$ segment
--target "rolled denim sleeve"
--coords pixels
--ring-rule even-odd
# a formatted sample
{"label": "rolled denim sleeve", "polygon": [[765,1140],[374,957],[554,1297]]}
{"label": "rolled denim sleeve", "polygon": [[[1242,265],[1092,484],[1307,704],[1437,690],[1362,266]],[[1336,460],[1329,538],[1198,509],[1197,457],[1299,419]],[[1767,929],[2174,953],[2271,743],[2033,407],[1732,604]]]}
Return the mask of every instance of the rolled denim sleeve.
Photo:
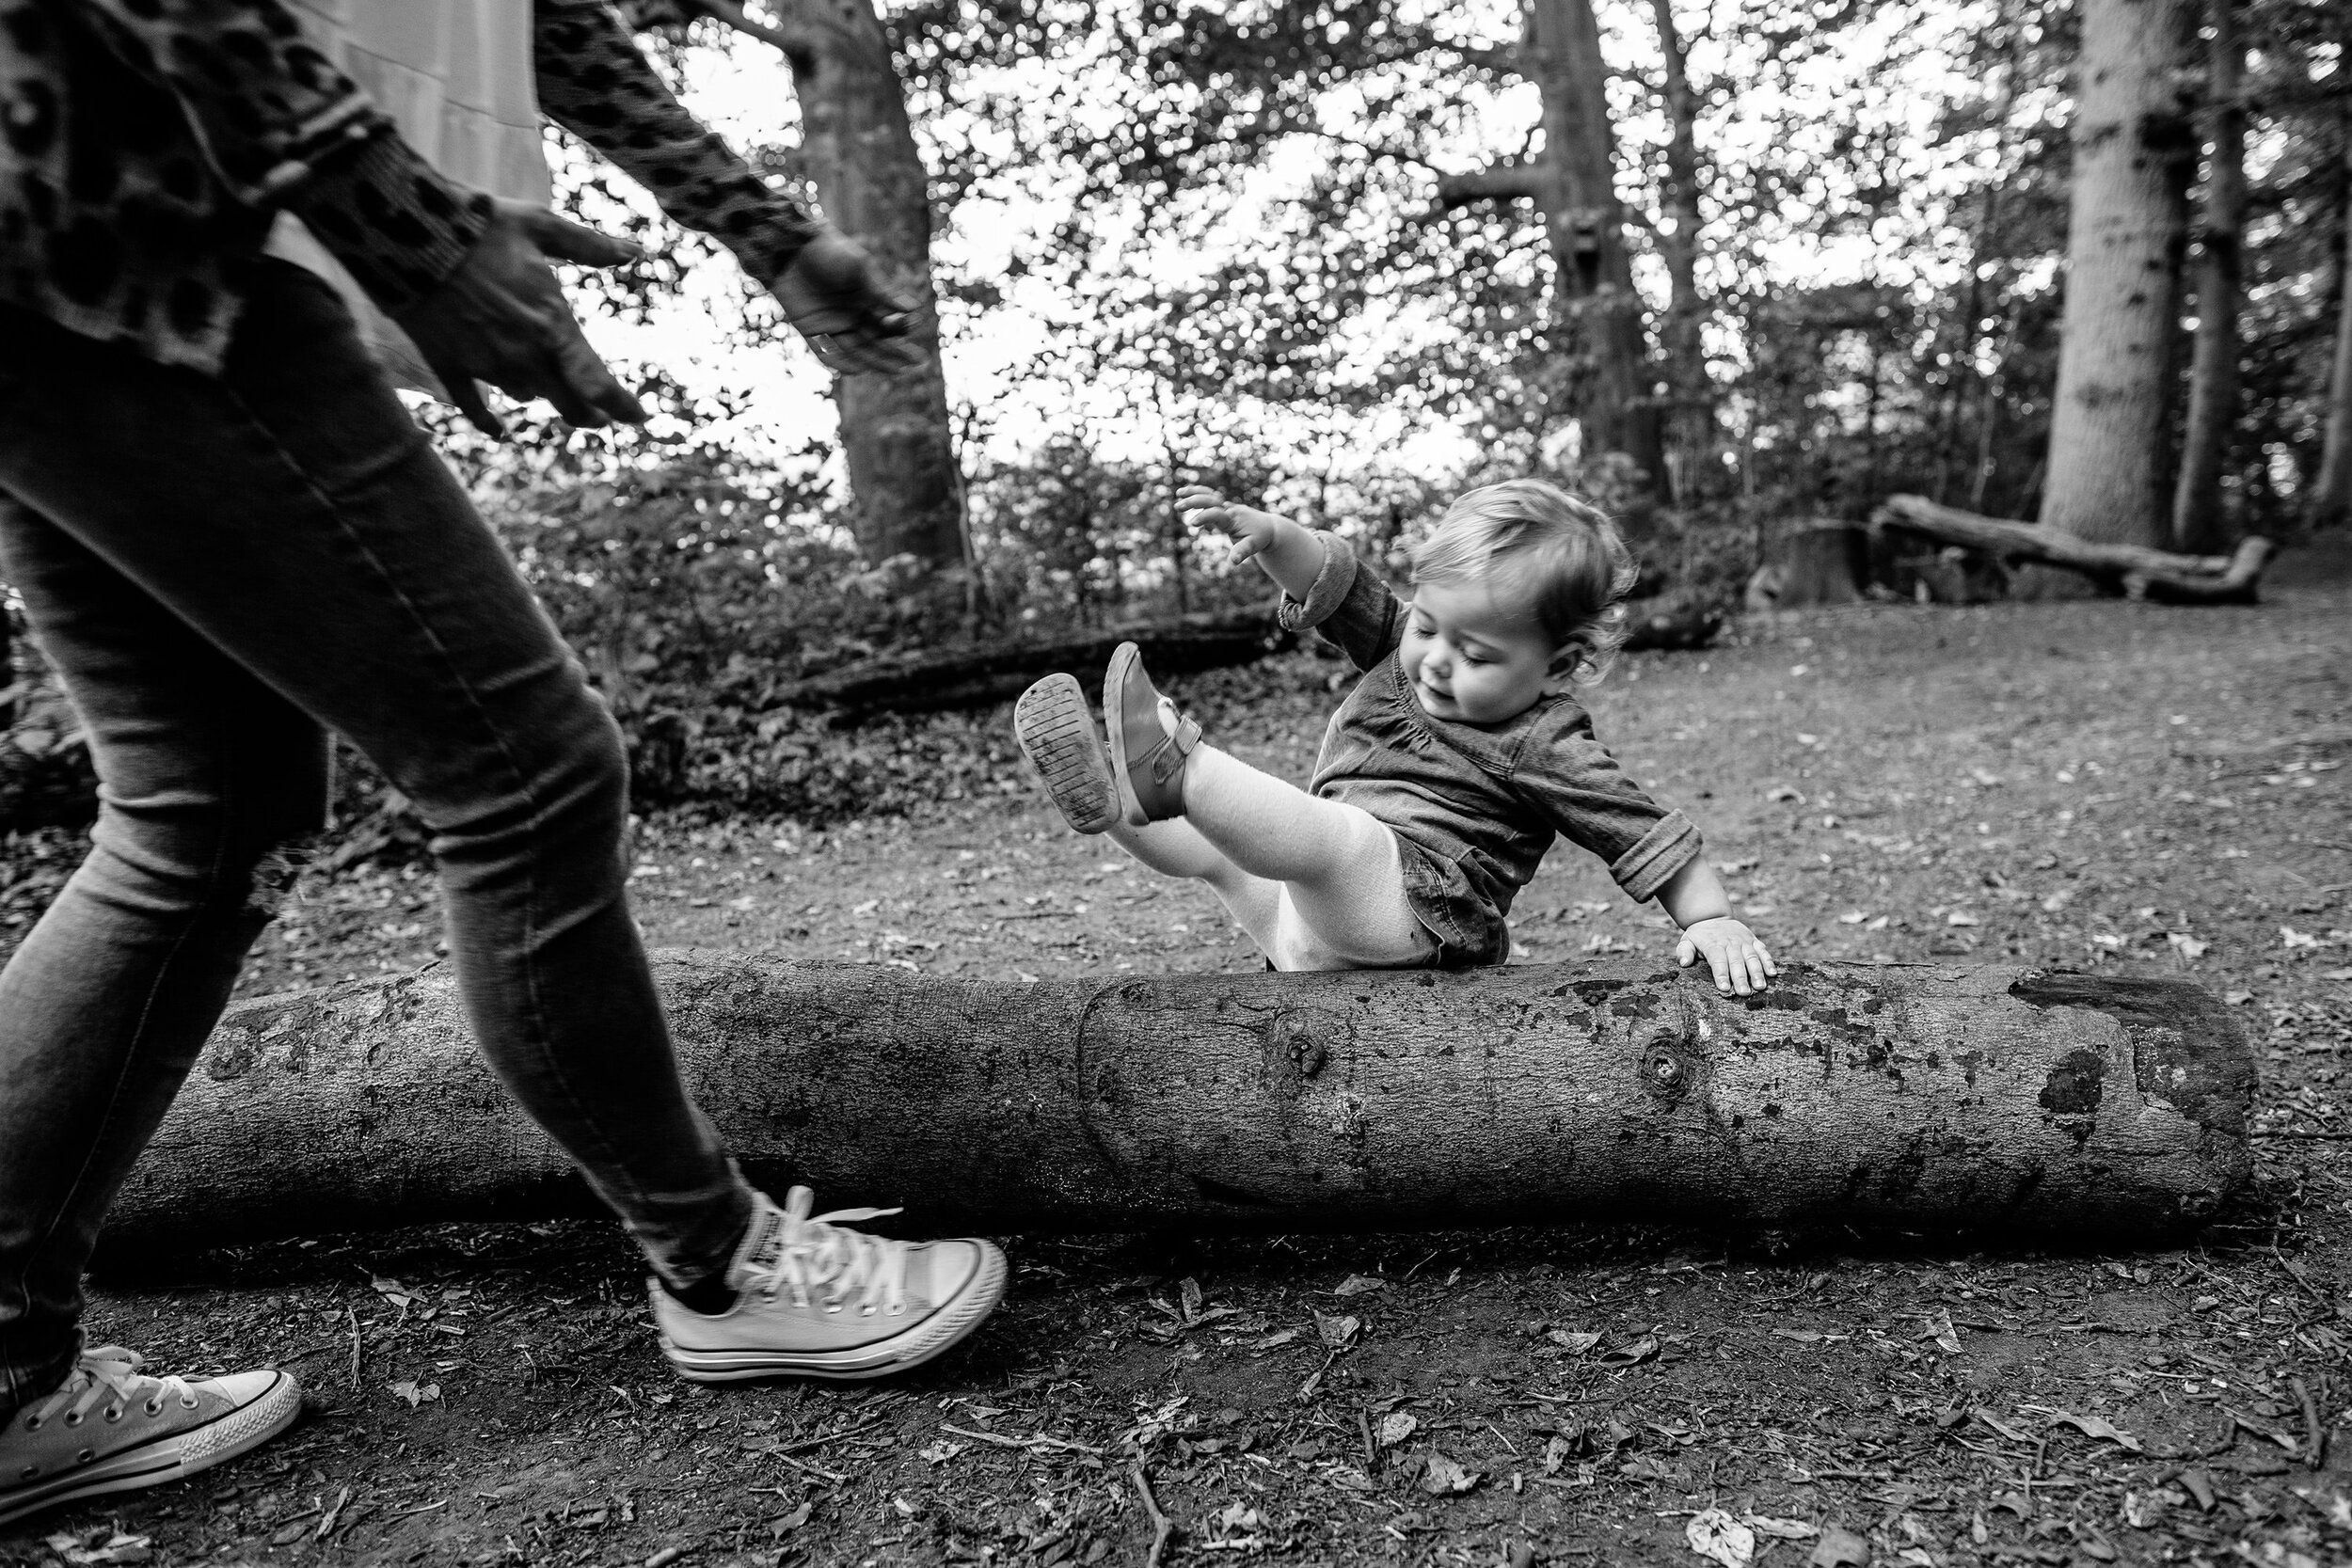
{"label": "rolled denim sleeve", "polygon": [[1284,594],[1278,613],[1280,624],[1289,630],[1315,629],[1345,654],[1359,670],[1371,670],[1397,649],[1403,634],[1404,607],[1375,573],[1366,569],[1350,546],[1336,534],[1319,531],[1315,536],[1324,550],[1324,564],[1304,600]]}
{"label": "rolled denim sleeve", "polygon": [[1558,834],[1601,859],[1619,886],[1638,903],[1653,899],[1665,883],[1703,852],[1703,840],[1695,826],[1682,812],[1661,806],[1623,772],[1616,760],[1592,733],[1589,718],[1579,711],[1531,749],[1513,774],[1513,784]]}

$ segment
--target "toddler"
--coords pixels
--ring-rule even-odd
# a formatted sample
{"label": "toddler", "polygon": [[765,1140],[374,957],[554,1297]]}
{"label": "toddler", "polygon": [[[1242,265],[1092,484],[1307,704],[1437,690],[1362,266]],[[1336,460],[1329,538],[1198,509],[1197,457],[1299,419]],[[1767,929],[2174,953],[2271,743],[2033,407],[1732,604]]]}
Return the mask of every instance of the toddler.
{"label": "toddler", "polygon": [[1635,901],[1657,898],[1682,931],[1676,959],[1685,967],[1704,957],[1719,990],[1747,996],[1778,972],[1761,942],[1736,918],[1688,817],[1659,805],[1618,768],[1572,691],[1599,669],[1615,644],[1614,609],[1635,576],[1628,551],[1604,515],[1547,483],[1520,479],[1461,496],[1414,558],[1416,596],[1402,604],[1339,538],[1191,486],[1178,497],[1189,523],[1231,531],[1233,561],[1253,560],[1280,587],[1285,626],[1320,628],[1364,673],[1328,725],[1310,790],[1303,791],[1202,742],[1200,727],[1154,689],[1132,642],[1113,655],[1104,688],[1105,749],[1073,677],[1058,673],[1031,686],[1015,709],[1017,738],[1071,825],[1081,833],[1105,832],[1153,871],[1206,881],[1278,970],[1497,965],[1511,952],[1506,914],[1557,834],[1597,854]]}

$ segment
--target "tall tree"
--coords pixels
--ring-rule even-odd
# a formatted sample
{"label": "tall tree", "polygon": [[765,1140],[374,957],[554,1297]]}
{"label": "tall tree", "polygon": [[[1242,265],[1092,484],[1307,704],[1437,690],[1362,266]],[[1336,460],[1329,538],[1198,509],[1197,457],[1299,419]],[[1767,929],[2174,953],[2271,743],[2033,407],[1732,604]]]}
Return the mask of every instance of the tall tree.
{"label": "tall tree", "polygon": [[2175,77],[2197,18],[2194,0],[2083,0],[2074,114],[2064,325],[2042,522],[2089,540],[2163,546],[2169,540],[2166,485],[2181,271],[2187,242],[2187,188],[2197,143]]}
{"label": "tall tree", "polygon": [[961,493],[940,352],[931,256],[932,222],[929,175],[915,142],[887,33],[869,0],[768,0],[773,23],[754,19],[734,0],[685,0],[685,4],[781,51],[790,65],[803,129],[801,157],[831,221],[867,245],[888,284],[916,303],[921,365],[899,375],[847,375],[836,386],[841,439],[856,506],[855,527],[863,552],[874,562],[906,555],[932,571],[961,565],[965,552]]}
{"label": "tall tree", "polygon": [[2238,33],[2237,0],[2210,0],[2210,38],[2206,111],[2210,143],[2201,212],[2196,229],[2195,298],[2198,323],[2189,384],[2189,402],[2172,515],[2172,547],[2188,554],[2211,554],[2225,547],[2230,531],[2224,514],[2223,483],[2239,406],[2240,316],[2245,228],[2249,196],[2245,159],[2247,114],[2244,99],[2245,47]]}
{"label": "tall tree", "polygon": [[[2336,314],[2333,351],[2327,381],[2322,455],[2307,505],[2306,519],[2312,528],[2341,527],[2352,522],[2352,98],[2341,103],[2338,117],[2342,182],[2338,205],[2335,264]],[[2352,42],[2352,19],[2347,19],[2343,31]]]}
{"label": "tall tree", "polygon": [[1708,367],[1704,337],[1708,309],[1697,280],[1700,247],[1702,174],[1695,130],[1701,103],[1689,75],[1689,48],[1674,16],[1672,0],[1651,0],[1663,69],[1661,96],[1669,126],[1660,198],[1672,226],[1657,230],[1657,246],[1668,277],[1669,299],[1661,324],[1660,341],[1670,401],[1668,451],[1673,492],[1688,500],[1708,489],[1717,469],[1718,431],[1714,385]]}
{"label": "tall tree", "polygon": [[1590,0],[1527,0],[1521,69],[1540,88],[1545,143],[1542,156],[1438,180],[1438,200],[1448,208],[1489,199],[1532,199],[1545,214],[1555,275],[1554,311],[1590,366],[1573,404],[1590,451],[1623,451],[1645,472],[1662,498],[1668,493],[1656,386],[1625,235],[1625,214],[1615,188],[1616,149],[1605,95],[1609,72]]}

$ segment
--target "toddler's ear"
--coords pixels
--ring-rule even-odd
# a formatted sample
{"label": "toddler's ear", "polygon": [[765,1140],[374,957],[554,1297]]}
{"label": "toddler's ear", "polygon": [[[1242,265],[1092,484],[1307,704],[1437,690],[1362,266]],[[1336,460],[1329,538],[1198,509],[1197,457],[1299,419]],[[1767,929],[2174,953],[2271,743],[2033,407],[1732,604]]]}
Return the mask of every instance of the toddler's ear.
{"label": "toddler's ear", "polygon": [[1564,644],[1553,652],[1547,665],[1544,689],[1548,695],[1558,695],[1574,684],[1580,674],[1591,661],[1592,651],[1580,638]]}

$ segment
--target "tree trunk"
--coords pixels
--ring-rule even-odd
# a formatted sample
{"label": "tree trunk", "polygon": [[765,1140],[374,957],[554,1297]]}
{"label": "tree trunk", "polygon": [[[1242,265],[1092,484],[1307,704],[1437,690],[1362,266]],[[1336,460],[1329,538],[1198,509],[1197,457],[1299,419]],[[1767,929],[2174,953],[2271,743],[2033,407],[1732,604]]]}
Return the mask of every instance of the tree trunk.
{"label": "tree trunk", "polygon": [[829,219],[869,248],[886,283],[917,304],[919,368],[900,375],[844,375],[836,385],[841,439],[856,506],[855,528],[862,552],[871,562],[910,555],[933,571],[956,568],[964,559],[959,477],[940,352],[930,247],[932,219],[926,171],[913,135],[888,40],[870,0],[773,0],[782,37],[758,34],[781,44],[790,63],[803,126],[803,154]]}
{"label": "tree trunk", "polygon": [[[2194,985],[2001,968],[1797,964],[1762,996],[1733,1002],[1699,979],[1646,962],[1480,971],[1125,976],[1026,984],[909,976],[887,968],[796,964],[739,955],[671,952],[655,962],[688,1080],[755,1182],[809,1181],[827,1204],[904,1203],[920,1230],[1476,1227],[1608,1218],[1724,1226],[1886,1225],[2058,1233],[2104,1244],[2202,1220],[2247,1179],[2254,1063],[2229,1013]],[[109,1240],[136,1244],[592,1211],[587,1193],[548,1142],[514,1108],[470,1044],[451,976],[429,972],[246,1003],[231,1010],[114,1210]]]}
{"label": "tree trunk", "polygon": [[2076,94],[2063,335],[2041,521],[2077,539],[2159,546],[2169,539],[2166,479],[2171,444],[2170,400],[2181,265],[2186,244],[2186,184],[2196,145],[2172,79],[2195,17],[2194,0],[2084,0]]}
{"label": "tree trunk", "polygon": [[2212,38],[2208,94],[2212,146],[2197,232],[2196,305],[2198,323],[2190,377],[2188,411],[2172,515],[2172,546],[2185,553],[2207,555],[2225,546],[2231,531],[2225,518],[2222,483],[2238,410],[2241,284],[2248,191],[2244,146],[2248,117],[2241,98],[2245,48],[2236,32],[2235,0],[2211,0]]}
{"label": "tree trunk", "polygon": [[1664,65],[1663,103],[1670,126],[1662,199],[1673,229],[1660,230],[1658,245],[1669,280],[1669,300],[1660,334],[1671,400],[1667,460],[1674,465],[1671,489],[1685,500],[1720,489],[1715,395],[1706,358],[1704,330],[1708,313],[1696,278],[1699,251],[1701,178],[1695,133],[1698,102],[1688,76],[1688,51],[1673,15],[1672,0],[1651,0]]}
{"label": "tree trunk", "polygon": [[2348,108],[2341,122],[2344,167],[2337,269],[2337,314],[2322,454],[2307,512],[2309,525],[2316,530],[2352,524],[2352,108]]}
{"label": "tree trunk", "polygon": [[2253,536],[2241,541],[2231,556],[2189,557],[2127,544],[2096,544],[2021,521],[1992,518],[1940,505],[1919,496],[1893,495],[1872,515],[1873,527],[1903,529],[1936,541],[1983,552],[2005,564],[2021,562],[2064,569],[2102,591],[2166,602],[2208,603],[2255,603],[2262,574],[2275,551],[2268,540]]}
{"label": "tree trunk", "polygon": [[1585,451],[1623,451],[1645,472],[1661,499],[1671,499],[1661,437],[1661,422],[1638,296],[1633,288],[1622,208],[1614,186],[1615,150],[1606,101],[1608,72],[1590,0],[1528,0],[1527,40],[1542,100],[1546,144],[1543,164],[1549,188],[1544,202],[1557,280],[1558,306],[1591,356],[1592,375],[1577,413],[1585,425]]}

